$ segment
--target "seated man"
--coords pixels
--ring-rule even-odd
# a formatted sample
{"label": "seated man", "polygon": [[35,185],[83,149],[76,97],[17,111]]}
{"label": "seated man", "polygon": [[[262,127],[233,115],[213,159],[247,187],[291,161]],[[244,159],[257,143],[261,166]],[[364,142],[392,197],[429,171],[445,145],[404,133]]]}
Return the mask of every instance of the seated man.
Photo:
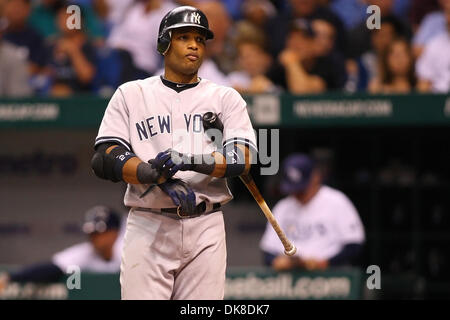
{"label": "seated man", "polygon": [[14,273],[0,275],[0,292],[7,286],[8,282],[55,282],[60,280],[67,271],[70,266],[75,266],[79,267],[81,271],[111,273],[118,273],[120,269],[122,242],[121,220],[120,215],[108,207],[102,206],[95,206],[87,211],[85,221],[82,228],[84,233],[89,236],[89,241],[77,244],[63,250],[53,255],[51,261],[35,264],[24,268]]}
{"label": "seated man", "polygon": [[450,57],[449,53],[450,45],[450,4],[445,11],[445,18],[447,27],[445,31],[436,36],[426,44],[424,51],[416,63],[416,73],[418,77],[418,89],[423,92],[444,93],[448,93],[450,90]]}
{"label": "seated man", "polygon": [[297,268],[303,268],[309,270],[322,270],[332,266],[351,264],[353,259],[360,253],[365,238],[364,229],[357,211],[351,202],[342,192],[322,184],[321,174],[314,162],[308,156],[301,154],[293,154],[284,161],[282,174],[281,191],[289,195],[274,206],[273,212],[281,227],[285,231],[286,235],[298,248],[297,252],[294,256],[289,257],[283,254],[284,249],[272,227],[268,225],[260,243],[266,265],[271,266],[278,271],[282,271]]}
{"label": "seated man", "polygon": [[343,88],[346,80],[345,73],[345,69],[342,62],[338,64],[335,58],[329,54],[325,54],[320,35],[317,29],[315,30],[310,22],[305,20],[297,20],[292,23],[287,37],[286,46],[270,69],[267,74],[268,78],[275,84],[284,88],[292,94],[313,94],[322,93],[326,91],[339,90]]}

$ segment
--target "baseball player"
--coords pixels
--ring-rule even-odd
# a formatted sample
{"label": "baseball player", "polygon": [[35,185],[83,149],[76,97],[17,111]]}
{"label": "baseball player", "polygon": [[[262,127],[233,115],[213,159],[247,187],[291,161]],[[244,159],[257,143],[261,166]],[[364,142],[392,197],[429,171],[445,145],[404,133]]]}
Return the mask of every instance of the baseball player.
{"label": "baseball player", "polygon": [[0,275],[0,292],[4,289],[9,282],[55,282],[60,280],[68,270],[69,266],[77,266],[82,271],[109,273],[115,273],[119,271],[123,234],[121,224],[121,215],[109,207],[103,206],[94,206],[87,211],[85,215],[85,220],[82,230],[88,236],[89,240],[72,246],[54,254],[51,261],[30,265],[14,273]]}
{"label": "baseball player", "polygon": [[[122,299],[223,299],[224,293],[226,261],[226,249],[224,223],[221,207],[232,199],[225,178],[240,175],[249,171],[252,161],[256,155],[256,138],[246,108],[246,103],[234,89],[218,85],[196,76],[205,54],[206,41],[214,38],[204,13],[194,7],[182,6],[171,11],[161,20],[157,46],[159,52],[164,58],[164,74],[126,83],[120,86],[112,97],[105,112],[95,143],[95,152],[91,163],[93,170],[98,177],[116,182],[123,181],[128,183],[124,198],[125,205],[130,207],[123,248],[120,280]],[[213,140],[205,131],[202,124],[202,117],[207,111],[217,114],[224,127],[222,137]]]}
{"label": "baseball player", "polygon": [[288,195],[274,206],[273,212],[287,236],[299,249],[295,256],[289,257],[283,254],[283,249],[272,227],[268,224],[260,243],[265,259],[265,263],[280,271],[296,268],[302,268],[310,270],[323,270],[329,266],[350,265],[361,251],[365,238],[364,228],[357,211],[346,195],[337,190],[322,184],[322,174],[315,162],[308,156],[304,154],[292,154],[283,162],[282,173],[281,191]]}

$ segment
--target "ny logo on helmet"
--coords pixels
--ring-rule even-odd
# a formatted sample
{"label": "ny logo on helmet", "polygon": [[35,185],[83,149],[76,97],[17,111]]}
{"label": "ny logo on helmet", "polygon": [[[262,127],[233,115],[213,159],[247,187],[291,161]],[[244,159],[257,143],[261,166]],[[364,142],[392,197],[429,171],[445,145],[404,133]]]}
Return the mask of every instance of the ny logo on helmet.
{"label": "ny logo on helmet", "polygon": [[194,11],[191,15],[191,21],[192,23],[201,24],[200,19],[201,17],[199,13],[195,12]]}

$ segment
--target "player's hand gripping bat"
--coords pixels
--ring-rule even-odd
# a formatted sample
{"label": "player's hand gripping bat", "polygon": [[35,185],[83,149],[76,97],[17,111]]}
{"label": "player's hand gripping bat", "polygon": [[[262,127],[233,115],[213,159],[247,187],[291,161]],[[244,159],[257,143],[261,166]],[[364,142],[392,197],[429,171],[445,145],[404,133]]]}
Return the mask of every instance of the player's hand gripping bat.
{"label": "player's hand gripping bat", "polygon": [[[270,209],[266,203],[249,172],[248,174],[238,176],[250,192],[263,212],[269,222],[277,234],[284,247],[284,253],[289,256],[291,256],[295,254],[297,250],[296,248],[287,238]],[[205,132],[208,134],[208,129],[216,129],[221,131],[219,132],[223,132],[223,124],[215,113],[211,112],[208,112],[203,115],[203,124]],[[210,135],[209,135],[213,142],[220,144],[220,141],[214,141],[215,137]]]}

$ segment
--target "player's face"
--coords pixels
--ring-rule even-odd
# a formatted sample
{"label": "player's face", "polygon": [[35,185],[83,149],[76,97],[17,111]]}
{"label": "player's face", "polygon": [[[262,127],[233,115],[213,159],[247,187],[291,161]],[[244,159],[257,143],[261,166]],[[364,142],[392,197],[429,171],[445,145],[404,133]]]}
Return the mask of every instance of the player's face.
{"label": "player's face", "polygon": [[307,187],[304,191],[299,192],[295,194],[296,198],[302,203],[305,204],[309,202],[317,193],[321,185],[322,181],[321,175],[319,171],[315,169],[312,173],[311,179]]}
{"label": "player's face", "polygon": [[206,41],[205,35],[197,28],[188,27],[186,28],[180,28],[172,30],[171,44],[168,51],[165,55],[165,67],[174,73],[184,76],[196,75],[198,70],[200,67],[204,57]]}
{"label": "player's face", "polygon": [[103,259],[108,260],[112,259],[112,249],[115,242],[118,236],[118,230],[109,230],[102,233],[94,233],[90,235],[90,240],[95,250]]}

